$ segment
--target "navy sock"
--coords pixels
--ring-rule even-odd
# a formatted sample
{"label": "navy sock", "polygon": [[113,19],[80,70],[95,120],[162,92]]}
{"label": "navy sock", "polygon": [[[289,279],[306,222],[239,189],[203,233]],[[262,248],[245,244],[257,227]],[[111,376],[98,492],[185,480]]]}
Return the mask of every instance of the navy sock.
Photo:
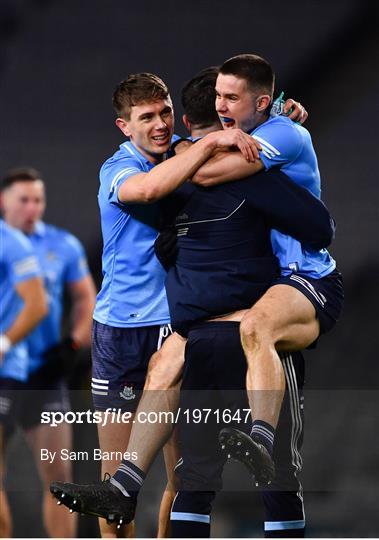
{"label": "navy sock", "polygon": [[271,456],[273,455],[273,449],[275,433],[275,429],[269,424],[261,420],[255,420],[252,425],[251,434],[250,434],[252,438],[265,446]]}
{"label": "navy sock", "polygon": [[114,475],[112,477],[110,481],[115,486],[126,496],[137,497],[145,479],[146,474],[129,460],[122,460],[121,464]]}

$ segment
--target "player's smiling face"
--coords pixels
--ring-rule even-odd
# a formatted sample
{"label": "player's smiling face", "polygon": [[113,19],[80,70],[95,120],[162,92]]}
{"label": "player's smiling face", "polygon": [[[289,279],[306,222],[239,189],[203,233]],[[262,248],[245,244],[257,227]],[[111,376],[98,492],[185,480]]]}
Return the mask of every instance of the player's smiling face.
{"label": "player's smiling face", "polygon": [[116,123],[126,136],[130,137],[130,139],[140,152],[151,161],[155,163],[159,161],[163,158],[163,154],[168,151],[170,144],[174,128],[174,117],[171,99],[166,99],[132,106],[129,120],[121,119],[117,119]]}
{"label": "player's smiling face", "polygon": [[232,75],[225,75],[221,73],[217,76],[216,85],[216,110],[219,116],[222,125],[224,129],[239,128],[246,132],[250,132],[258,123],[256,105],[256,97],[247,86],[247,82],[243,79]]}

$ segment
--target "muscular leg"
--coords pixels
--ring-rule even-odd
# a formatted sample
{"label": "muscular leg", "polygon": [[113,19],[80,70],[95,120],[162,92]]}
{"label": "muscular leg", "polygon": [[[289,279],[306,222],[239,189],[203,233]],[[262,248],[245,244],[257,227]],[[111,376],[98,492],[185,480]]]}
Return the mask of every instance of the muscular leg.
{"label": "muscular leg", "polygon": [[153,355],[149,363],[149,368],[142,396],[137,410],[136,419],[131,432],[128,447],[128,452],[135,453],[137,459],[133,460],[133,464],[146,474],[163,445],[168,482],[166,489],[163,495],[160,507],[158,529],[158,538],[167,537],[169,528],[169,520],[171,505],[175,495],[175,490],[173,486],[173,469],[179,457],[179,453],[175,436],[171,436],[174,426],[169,422],[138,422],[139,418],[147,418],[144,413],[155,412],[175,412],[178,408],[182,368],[184,361],[184,352],[186,340],[174,332],[163,344],[160,350]]}
{"label": "muscular leg", "polygon": [[[125,452],[128,447],[128,443],[132,426],[132,417],[129,423],[117,423],[107,422],[103,427],[102,422],[98,424],[98,428],[99,444],[102,452]],[[99,525],[102,538],[117,538],[121,531],[117,530],[117,525],[113,523],[108,525],[104,519],[99,519]],[[101,474],[103,478],[105,473],[114,474],[119,465],[119,460],[113,459],[111,460],[102,460],[101,465]],[[123,537],[130,538],[135,538],[135,533],[134,522],[122,527]]]}
{"label": "muscular leg", "polygon": [[285,389],[285,379],[281,361],[277,351],[292,351],[304,349],[312,343],[319,336],[319,326],[314,306],[300,291],[288,285],[281,284],[271,287],[261,299],[246,313],[241,322],[240,330],[242,343],[248,366],[247,375],[247,387],[253,420],[260,419],[276,428]]}
{"label": "muscular leg", "polygon": [[[174,332],[165,342],[160,350],[155,353],[151,359],[142,397],[137,410],[136,421],[131,432],[128,451],[136,453],[138,457],[133,462],[136,466],[146,473],[149,469],[157,454],[169,438],[174,427],[171,423],[145,422],[146,417],[143,413],[176,411],[179,401],[180,386],[186,340]],[[142,422],[138,421],[139,415],[142,411]]]}
{"label": "muscular leg", "polygon": [[[72,445],[72,434],[71,427],[67,424],[62,424],[54,428],[46,425],[41,425],[28,429],[25,433],[26,438],[33,452],[36,464],[43,483],[44,494],[43,497],[43,511],[44,523],[47,534],[51,537],[72,538],[76,536],[76,514],[63,513],[51,496],[49,489],[50,482],[57,479],[68,482],[72,480],[72,469],[70,460],[64,461],[59,458],[61,448],[71,449]],[[41,448],[46,448],[52,452],[56,452],[56,457],[52,463],[41,460]]]}

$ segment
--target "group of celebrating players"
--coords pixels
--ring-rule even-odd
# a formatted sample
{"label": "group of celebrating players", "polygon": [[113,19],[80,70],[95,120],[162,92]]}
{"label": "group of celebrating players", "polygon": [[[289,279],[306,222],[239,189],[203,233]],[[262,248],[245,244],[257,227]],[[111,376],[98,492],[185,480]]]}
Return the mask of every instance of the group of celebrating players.
{"label": "group of celebrating players", "polygon": [[[168,89],[162,79],[150,73],[131,75],[118,85],[113,95],[116,124],[127,139],[100,170],[99,202],[103,240],[103,280],[93,315],[92,340],[92,395],[95,409],[104,413],[113,408],[135,414],[133,423],[98,423],[99,444],[103,452],[127,451],[134,459],[102,461],[103,482],[77,486],[58,473],[50,488],[53,495],[71,510],[99,517],[102,536],[133,535],[134,518],[139,492],[155,456],[163,446],[168,482],[161,504],[157,537],[209,538],[212,503],[222,484],[222,469],[228,457],[243,461],[262,494],[265,511],[264,536],[304,536],[305,522],[302,487],[297,475],[301,468],[300,450],[303,433],[302,391],[304,380],[303,349],[315,346],[320,335],[330,330],[338,320],[343,300],[342,279],[335,262],[326,249],[334,237],[334,223],[320,198],[320,175],[310,135],[302,125],[308,115],[301,105],[292,100],[273,102],[274,74],[269,62],[255,54],[241,54],[196,75],[182,89],[183,121],[190,134],[185,140],[174,135],[174,112]],[[172,412],[187,411],[186,421],[179,415],[178,425],[138,422],[140,411]],[[221,414],[211,414],[200,423],[191,412],[196,411],[229,411],[233,421],[224,425]],[[3,323],[4,361],[17,346]],[[25,270],[19,280],[38,279],[25,262],[14,263]],[[72,274],[66,281],[77,284],[89,279],[87,274]]]}

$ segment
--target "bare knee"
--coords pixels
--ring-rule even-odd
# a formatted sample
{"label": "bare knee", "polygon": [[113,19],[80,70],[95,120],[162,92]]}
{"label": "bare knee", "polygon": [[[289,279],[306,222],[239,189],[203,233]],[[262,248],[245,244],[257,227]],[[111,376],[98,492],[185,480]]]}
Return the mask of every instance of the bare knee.
{"label": "bare knee", "polygon": [[265,310],[253,308],[247,312],[243,318],[240,325],[240,333],[242,344],[250,348],[258,348],[264,344],[272,343],[273,339],[273,333],[271,325],[270,316]]}
{"label": "bare knee", "polygon": [[165,365],[165,356],[158,350],[151,358],[149,362],[147,377],[146,378],[145,389],[152,390],[167,390],[170,386],[170,381],[167,375],[168,371]]}

